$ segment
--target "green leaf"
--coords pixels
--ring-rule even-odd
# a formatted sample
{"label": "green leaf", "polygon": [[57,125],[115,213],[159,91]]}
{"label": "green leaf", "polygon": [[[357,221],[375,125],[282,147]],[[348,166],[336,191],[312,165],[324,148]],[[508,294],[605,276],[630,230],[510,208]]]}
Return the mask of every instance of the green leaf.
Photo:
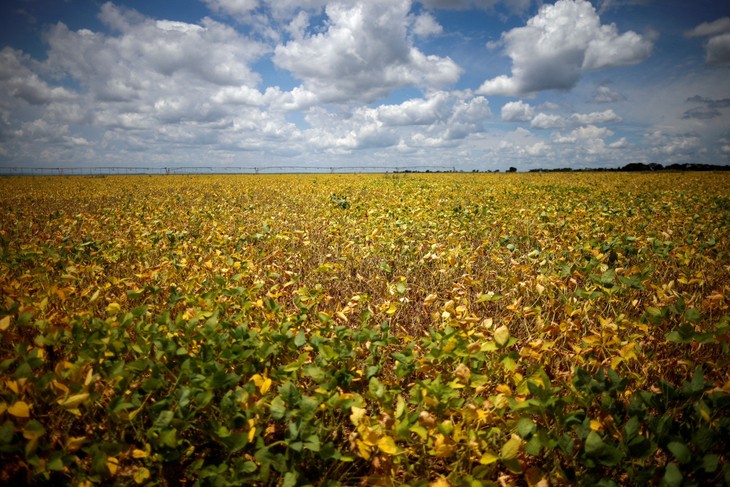
{"label": "green leaf", "polygon": [[689,309],[685,310],[684,317],[686,320],[692,323],[695,323],[701,320],[702,318],[700,311],[695,308],[687,308]]}
{"label": "green leaf", "polygon": [[170,430],[165,430],[160,433],[160,440],[162,445],[166,446],[170,448],[175,448],[177,445],[177,441],[176,434],[177,436],[177,431],[173,429],[168,429]]}
{"label": "green leaf", "polygon": [[381,382],[377,377],[372,377],[369,382],[369,390],[370,394],[376,398],[380,399],[384,396],[385,392],[385,388]]}
{"label": "green leaf", "polygon": [[672,462],[666,466],[665,473],[660,483],[660,487],[680,487],[682,483],[683,477],[679,468],[676,464]]}
{"label": "green leaf", "polygon": [[297,334],[294,339],[294,344],[297,348],[301,347],[306,344],[306,336],[304,331],[300,330]]}
{"label": "green leaf", "polygon": [[247,433],[239,432],[234,432],[227,437],[221,440],[226,446],[230,452],[235,452],[240,450],[248,444],[248,437]]}
{"label": "green leaf", "polygon": [[326,377],[325,371],[316,365],[311,364],[303,368],[304,374],[308,376],[313,380],[318,383],[324,381]]}
{"label": "green leaf", "polygon": [[525,447],[525,451],[529,454],[536,457],[539,456],[541,450],[543,446],[539,436],[532,436],[532,438],[526,443]]}
{"label": "green leaf", "polygon": [[157,428],[164,428],[168,426],[174,416],[173,412],[169,410],[161,411],[154,423],[153,426]]}
{"label": "green leaf", "polygon": [[28,440],[36,440],[43,436],[46,432],[46,431],[42,424],[34,419],[28,422],[23,430],[23,436]]}
{"label": "green leaf", "polygon": [[523,417],[518,420],[517,427],[517,431],[520,436],[525,439],[529,439],[530,436],[535,432],[536,426],[534,422],[529,418]]}
{"label": "green leaf", "polygon": [[705,383],[701,367],[697,367],[694,372],[690,385],[690,392],[695,393],[702,392],[705,388]]}
{"label": "green leaf", "polygon": [[703,457],[703,468],[705,472],[710,473],[714,473],[717,469],[719,465],[719,455],[715,454],[708,454]]}
{"label": "green leaf", "polygon": [[630,439],[634,437],[638,434],[640,425],[639,419],[635,416],[632,416],[629,420],[624,426],[624,432],[626,439]]}
{"label": "green leaf", "polygon": [[277,420],[281,420],[285,416],[286,412],[286,406],[284,402],[280,396],[276,396],[273,400],[270,406],[270,411],[271,417]]}
{"label": "green leaf", "polygon": [[677,460],[682,464],[688,463],[691,459],[691,452],[689,448],[685,444],[680,442],[675,441],[668,443],[667,447]]}
{"label": "green leaf", "polygon": [[588,435],[585,441],[585,453],[591,456],[596,456],[601,454],[604,450],[606,445],[600,435],[594,431],[591,431]]}
{"label": "green leaf", "polygon": [[514,435],[503,446],[501,450],[500,458],[503,460],[508,460],[516,458],[520,447],[522,442],[520,438]]}
{"label": "green leaf", "polygon": [[7,420],[0,428],[0,445],[7,445],[11,443],[15,432],[15,429],[13,423]]}
{"label": "green leaf", "polygon": [[284,477],[283,486],[284,487],[294,487],[297,485],[297,481],[298,475],[294,472],[287,472]]}
{"label": "green leaf", "polygon": [[321,447],[320,442],[318,435],[314,434],[306,438],[304,442],[304,448],[314,452],[319,452]]}
{"label": "green leaf", "polygon": [[63,470],[64,466],[62,458],[60,455],[55,455],[57,456],[53,456],[48,460],[47,465],[47,469],[51,471],[59,471]]}
{"label": "green leaf", "polygon": [[494,453],[490,451],[485,451],[479,461],[480,464],[485,465],[489,465],[499,460],[499,456],[498,456]]}

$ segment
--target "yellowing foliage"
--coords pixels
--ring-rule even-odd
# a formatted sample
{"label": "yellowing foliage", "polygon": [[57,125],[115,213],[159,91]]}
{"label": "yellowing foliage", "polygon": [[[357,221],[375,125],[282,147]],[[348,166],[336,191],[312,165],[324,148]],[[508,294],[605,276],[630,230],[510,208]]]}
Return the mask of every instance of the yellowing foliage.
{"label": "yellowing foliage", "polygon": [[715,485],[730,479],[730,366],[730,244],[730,177],[727,173],[453,174],[64,177],[0,178],[0,477],[9,482],[140,485],[152,481],[167,484],[356,484],[521,485],[687,483]]}

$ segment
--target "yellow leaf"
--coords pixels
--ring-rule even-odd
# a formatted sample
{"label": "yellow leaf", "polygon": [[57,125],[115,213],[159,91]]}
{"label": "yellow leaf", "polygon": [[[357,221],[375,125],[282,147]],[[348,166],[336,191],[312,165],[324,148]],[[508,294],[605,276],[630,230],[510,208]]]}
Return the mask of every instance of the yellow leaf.
{"label": "yellow leaf", "polygon": [[66,450],[70,453],[77,451],[83,444],[86,440],[86,436],[81,436],[79,437],[69,437],[66,444]]}
{"label": "yellow leaf", "polygon": [[259,374],[255,374],[252,378],[255,384],[260,390],[261,394],[265,394],[270,388],[272,384],[272,380],[264,375],[263,377]]}
{"label": "yellow leaf", "polygon": [[501,458],[504,460],[509,460],[517,457],[517,455],[522,442],[518,435],[513,434],[511,438],[504,444],[501,450]]}
{"label": "yellow leaf", "polygon": [[447,479],[443,477],[439,477],[438,479],[434,481],[429,484],[429,487],[451,487],[451,485]]}
{"label": "yellow leaf", "polygon": [[52,380],[51,383],[52,387],[56,388],[59,392],[66,394],[68,394],[69,390],[67,386],[55,380]]}
{"label": "yellow leaf", "polygon": [[495,330],[494,335],[494,340],[498,347],[504,347],[510,339],[510,333],[508,328],[504,324]]}
{"label": "yellow leaf", "polygon": [[489,465],[498,461],[499,458],[494,452],[490,451],[486,451],[482,456],[479,461],[480,464],[485,465]]}
{"label": "yellow leaf", "polygon": [[452,439],[447,437],[439,433],[435,435],[434,447],[432,455],[433,454],[438,457],[447,457],[453,454],[456,447],[455,443]]}
{"label": "yellow leaf", "polygon": [[10,316],[8,315],[1,319],[0,320],[0,330],[3,331],[8,329],[10,325]]}
{"label": "yellow leaf", "polygon": [[364,442],[360,440],[356,440],[356,444],[359,452],[362,458],[366,460],[370,459],[370,450],[368,445]]}
{"label": "yellow leaf", "polygon": [[119,314],[121,310],[121,306],[117,303],[116,302],[112,302],[107,306],[106,311],[109,314]]}
{"label": "yellow leaf", "polygon": [[351,420],[354,426],[358,426],[360,423],[366,411],[364,408],[360,408],[352,405],[351,410],[352,412],[350,416],[350,420]]}
{"label": "yellow leaf", "polygon": [[30,408],[28,404],[23,401],[18,401],[8,408],[8,412],[12,415],[16,417],[24,418],[28,418],[30,415]]}
{"label": "yellow leaf", "polygon": [[118,469],[119,462],[117,458],[113,457],[108,457],[107,460],[107,466],[111,475],[114,476],[116,473]]}
{"label": "yellow leaf", "polygon": [[82,393],[76,394],[71,396],[64,400],[59,400],[58,404],[66,408],[71,409],[75,408],[81,404],[88,399],[90,393]]}
{"label": "yellow leaf", "polygon": [[458,378],[465,382],[468,382],[471,374],[469,367],[464,364],[460,364],[456,369],[454,373]]}
{"label": "yellow leaf", "polygon": [[256,428],[254,427],[250,429],[248,433],[248,439],[249,443],[253,443],[255,436],[256,432]]}
{"label": "yellow leaf", "polygon": [[17,381],[11,380],[7,380],[6,382],[6,386],[10,389],[16,394],[18,394],[19,393],[19,389]]}
{"label": "yellow leaf", "polygon": [[590,420],[590,429],[593,431],[602,431],[604,427],[602,423],[598,420],[592,419],[594,420]]}
{"label": "yellow leaf", "polygon": [[383,436],[378,440],[377,445],[380,450],[384,453],[391,455],[397,455],[398,449],[392,437],[387,436]]}
{"label": "yellow leaf", "polygon": [[134,474],[134,479],[135,483],[139,484],[143,484],[146,480],[150,478],[150,473],[148,469],[144,467],[140,467],[142,468],[137,469]]}
{"label": "yellow leaf", "polygon": [[138,459],[146,458],[149,454],[145,451],[140,449],[133,449],[132,454],[133,458]]}

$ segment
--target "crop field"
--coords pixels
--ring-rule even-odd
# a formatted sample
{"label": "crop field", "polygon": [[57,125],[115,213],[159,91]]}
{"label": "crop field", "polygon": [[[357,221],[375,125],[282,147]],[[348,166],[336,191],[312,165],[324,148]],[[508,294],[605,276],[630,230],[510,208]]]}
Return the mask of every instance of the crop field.
{"label": "crop field", "polygon": [[33,177],[0,178],[0,483],[92,485],[416,485],[447,486],[650,485],[730,485],[730,173],[452,174]]}

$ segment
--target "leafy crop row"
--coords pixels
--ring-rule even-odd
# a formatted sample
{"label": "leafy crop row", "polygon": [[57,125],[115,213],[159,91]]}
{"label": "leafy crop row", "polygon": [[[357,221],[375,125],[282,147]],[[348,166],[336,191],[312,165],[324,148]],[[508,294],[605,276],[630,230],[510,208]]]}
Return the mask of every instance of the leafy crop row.
{"label": "leafy crop row", "polygon": [[355,484],[466,485],[730,485],[728,454],[730,433],[729,181],[725,174],[649,174],[191,176],[85,178],[0,178],[0,482],[144,485],[351,485]]}

